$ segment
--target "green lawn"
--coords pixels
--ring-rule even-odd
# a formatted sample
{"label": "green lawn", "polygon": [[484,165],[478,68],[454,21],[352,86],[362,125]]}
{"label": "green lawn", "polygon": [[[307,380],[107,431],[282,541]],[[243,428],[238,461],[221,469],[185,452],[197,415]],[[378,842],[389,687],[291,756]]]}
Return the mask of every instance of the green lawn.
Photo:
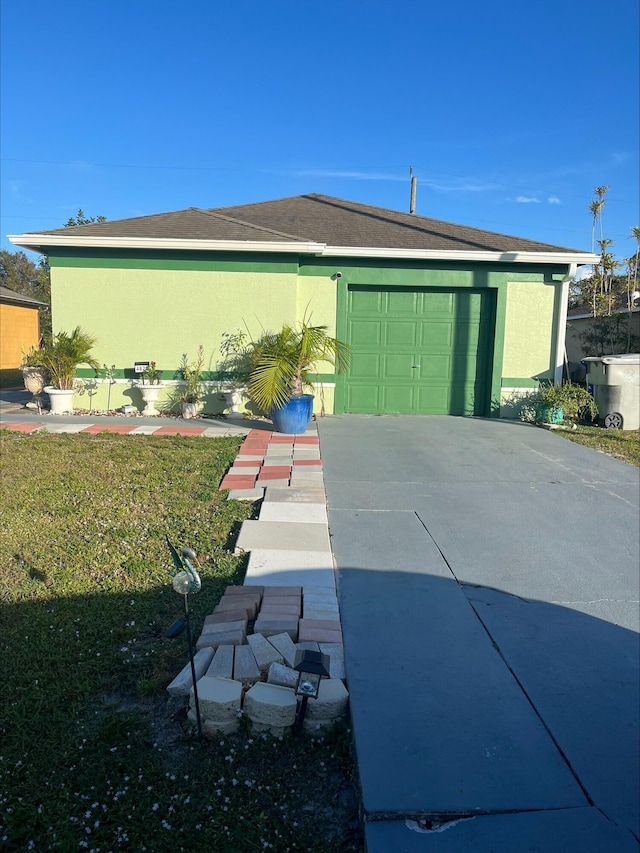
{"label": "green lawn", "polygon": [[171,851],[361,851],[362,846],[348,732],[339,732],[324,742],[242,734],[199,743],[179,716],[180,702],[170,699],[164,688],[187,660],[185,637],[167,640],[163,630],[182,613],[181,599],[171,590],[165,533],[178,545],[189,545],[199,554],[203,591],[191,598],[196,632],[228,583],[242,583],[244,561],[232,553],[238,526],[254,509],[250,504],[228,501],[217,485],[238,450],[239,440],[99,435],[25,435],[4,432],[0,434],[0,661],[0,848],[4,851]]}
{"label": "green lawn", "polygon": [[640,466],[640,430],[611,430],[597,427],[585,426],[579,426],[574,430],[558,430],[556,434],[575,442],[615,457],[636,466]]}

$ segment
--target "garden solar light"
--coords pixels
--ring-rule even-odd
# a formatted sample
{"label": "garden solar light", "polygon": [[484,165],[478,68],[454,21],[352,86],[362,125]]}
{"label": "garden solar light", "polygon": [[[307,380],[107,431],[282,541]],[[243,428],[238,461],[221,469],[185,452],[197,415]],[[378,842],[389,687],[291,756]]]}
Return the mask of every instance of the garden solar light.
{"label": "garden solar light", "polygon": [[297,649],[293,668],[299,673],[295,693],[302,698],[293,733],[297,734],[301,731],[309,698],[317,699],[321,677],[329,677],[330,657],[323,653],[305,649]]}
{"label": "garden solar light", "polygon": [[176,573],[169,572],[172,578],[172,584],[174,591],[183,596],[185,616],[177,620],[166,630],[166,637],[173,638],[178,636],[186,629],[190,660],[198,733],[198,739],[202,739],[202,728],[197,688],[197,684],[194,661],[194,653],[189,618],[188,594],[200,592],[201,586],[201,579],[196,569],[191,561],[196,559],[196,554],[191,548],[184,546],[180,555],[168,537],[166,535],[166,541],[176,569]]}

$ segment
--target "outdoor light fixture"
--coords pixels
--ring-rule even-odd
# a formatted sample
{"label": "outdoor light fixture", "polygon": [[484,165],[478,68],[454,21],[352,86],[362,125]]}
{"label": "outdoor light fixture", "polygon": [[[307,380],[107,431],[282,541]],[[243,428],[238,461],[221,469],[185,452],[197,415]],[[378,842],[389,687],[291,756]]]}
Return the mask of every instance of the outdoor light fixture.
{"label": "outdoor light fixture", "polygon": [[188,594],[200,592],[201,586],[201,580],[196,569],[191,561],[196,559],[196,554],[191,548],[184,546],[180,555],[166,535],[166,541],[175,566],[178,571],[174,574],[169,572],[172,578],[172,585],[175,592],[183,596],[185,614],[166,630],[166,637],[173,638],[179,636],[186,629],[191,668],[198,733],[198,739],[202,739],[202,728],[197,688],[197,683],[195,670],[193,645],[189,619]]}
{"label": "outdoor light fixture", "polygon": [[329,677],[330,657],[323,653],[305,649],[297,649],[293,667],[299,674],[295,691],[296,695],[302,697],[294,728],[294,733],[299,735],[303,723],[309,698],[317,699],[318,695],[320,682],[322,677]]}

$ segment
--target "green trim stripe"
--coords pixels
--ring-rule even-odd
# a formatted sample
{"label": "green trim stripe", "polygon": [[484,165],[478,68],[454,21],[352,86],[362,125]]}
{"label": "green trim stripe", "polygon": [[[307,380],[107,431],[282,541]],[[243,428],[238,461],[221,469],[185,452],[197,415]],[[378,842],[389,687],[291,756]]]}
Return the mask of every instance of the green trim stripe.
{"label": "green trim stripe", "polygon": [[[231,374],[223,371],[202,371],[202,381],[237,381],[235,377]],[[142,374],[136,373],[133,367],[129,368],[118,368],[113,371],[113,378],[117,379],[138,380],[142,380]],[[162,381],[181,380],[182,376],[179,370],[173,369],[163,369],[159,368],[162,375]],[[92,378],[96,377],[96,372],[90,368],[78,368],[75,375],[79,378]],[[103,371],[99,371],[97,378],[105,379]]]}
{"label": "green trim stripe", "polygon": [[[221,371],[202,371],[202,381],[231,382],[241,382],[230,373]],[[142,374],[136,373],[133,368],[118,368],[113,371],[113,378],[120,380],[142,380]],[[107,380],[102,371],[96,376],[96,372],[90,368],[77,368],[76,377],[84,379],[95,378]],[[310,381],[314,383],[334,383],[337,375],[330,373],[318,373],[310,375]],[[161,370],[162,381],[182,381],[182,376],[178,370]]]}
{"label": "green trim stripe", "polygon": [[142,255],[133,251],[121,251],[117,253],[101,253],[96,249],[90,254],[77,251],[73,256],[59,253],[48,255],[49,266],[63,268],[132,269],[153,270],[276,273],[298,273],[297,259],[286,258],[280,255],[258,255],[254,256],[237,253],[200,253],[162,252],[146,252]]}
{"label": "green trim stripe", "polygon": [[538,388],[539,384],[539,381],[533,378],[527,377],[502,377],[501,382],[502,388]]}

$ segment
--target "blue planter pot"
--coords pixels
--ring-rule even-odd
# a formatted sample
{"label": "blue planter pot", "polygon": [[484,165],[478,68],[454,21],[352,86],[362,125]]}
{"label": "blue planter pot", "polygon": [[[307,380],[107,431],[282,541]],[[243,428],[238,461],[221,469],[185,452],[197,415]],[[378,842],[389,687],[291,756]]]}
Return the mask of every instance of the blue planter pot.
{"label": "blue planter pot", "polygon": [[305,432],[311,420],[313,407],[313,395],[305,394],[306,395],[292,397],[283,407],[271,410],[271,418],[273,422],[275,430],[278,432],[296,435],[301,434]]}

